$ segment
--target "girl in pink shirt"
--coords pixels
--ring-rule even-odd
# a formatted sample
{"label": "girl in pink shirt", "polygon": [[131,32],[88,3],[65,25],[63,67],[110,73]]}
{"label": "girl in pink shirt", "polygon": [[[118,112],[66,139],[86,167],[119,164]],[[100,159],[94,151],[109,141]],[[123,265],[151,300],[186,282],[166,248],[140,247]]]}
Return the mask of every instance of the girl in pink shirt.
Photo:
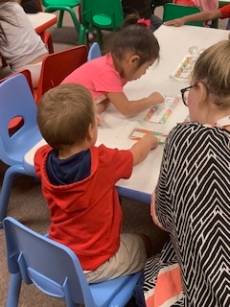
{"label": "girl in pink shirt", "polygon": [[155,105],[163,102],[163,98],[160,93],[154,92],[148,96],[138,100],[130,102],[123,91],[124,84],[129,81],[137,79],[144,75],[148,67],[152,65],[159,57],[159,45],[157,40],[149,29],[141,25],[136,24],[125,27],[115,34],[111,46],[111,52],[103,56],[95,59],[84,64],[69,75],[62,83],[78,83],[84,86],[90,91],[97,106],[97,112],[100,113],[106,108],[109,102],[113,104],[117,110],[126,116],[134,116],[140,112]]}

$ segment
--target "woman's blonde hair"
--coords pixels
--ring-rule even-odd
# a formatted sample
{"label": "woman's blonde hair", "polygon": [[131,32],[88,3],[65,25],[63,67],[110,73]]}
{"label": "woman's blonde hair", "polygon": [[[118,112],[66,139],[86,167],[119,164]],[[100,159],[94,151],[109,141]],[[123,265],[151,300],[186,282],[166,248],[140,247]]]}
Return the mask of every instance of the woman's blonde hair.
{"label": "woman's blonde hair", "polygon": [[192,78],[193,82],[202,81],[206,84],[209,93],[215,97],[214,102],[217,105],[221,108],[225,109],[230,107],[230,40],[225,40],[217,43],[205,50],[199,57],[194,67]]}

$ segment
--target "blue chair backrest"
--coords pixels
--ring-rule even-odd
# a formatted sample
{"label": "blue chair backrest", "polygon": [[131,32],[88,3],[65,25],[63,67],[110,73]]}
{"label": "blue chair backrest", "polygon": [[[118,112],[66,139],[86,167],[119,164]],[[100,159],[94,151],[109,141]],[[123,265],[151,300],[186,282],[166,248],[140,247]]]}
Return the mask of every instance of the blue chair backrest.
{"label": "blue chair backrest", "polygon": [[96,58],[101,56],[102,55],[101,52],[100,45],[96,42],[94,42],[91,46],[89,50],[87,60],[89,61]]}
{"label": "blue chair backrest", "polygon": [[[34,142],[34,130],[38,131],[36,120],[37,111],[37,107],[26,79],[24,75],[20,74],[16,74],[11,77],[0,83],[0,159],[7,164],[13,165],[15,152],[16,151],[23,147],[23,151],[25,152],[32,146],[31,142],[35,143]],[[10,120],[18,116],[23,118],[24,124],[10,137],[8,127]]]}
{"label": "blue chair backrest", "polygon": [[84,304],[91,307],[95,306],[89,287],[77,257],[69,248],[33,231],[27,227],[23,225],[13,218],[7,217],[3,221],[6,236],[8,268],[11,274],[20,273],[24,281],[27,283],[33,282],[40,290],[47,294],[55,297],[64,298],[68,306],[73,306],[74,304]]}

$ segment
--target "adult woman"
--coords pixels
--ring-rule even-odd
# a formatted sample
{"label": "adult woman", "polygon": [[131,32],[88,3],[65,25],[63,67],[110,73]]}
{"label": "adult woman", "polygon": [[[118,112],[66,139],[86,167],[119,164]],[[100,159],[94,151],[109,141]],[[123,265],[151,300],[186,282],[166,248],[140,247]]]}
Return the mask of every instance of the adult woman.
{"label": "adult woman", "polygon": [[184,103],[188,106],[191,122],[177,125],[170,133],[165,148],[158,185],[152,200],[151,211],[154,222],[170,233],[170,240],[159,256],[151,259],[146,263],[144,288],[145,292],[145,301],[147,306],[194,306],[199,307],[230,306],[230,294],[229,290],[230,278],[230,260],[229,256],[230,236],[230,121],[230,41],[221,41],[204,51],[196,62],[193,73],[191,85],[181,91]]}

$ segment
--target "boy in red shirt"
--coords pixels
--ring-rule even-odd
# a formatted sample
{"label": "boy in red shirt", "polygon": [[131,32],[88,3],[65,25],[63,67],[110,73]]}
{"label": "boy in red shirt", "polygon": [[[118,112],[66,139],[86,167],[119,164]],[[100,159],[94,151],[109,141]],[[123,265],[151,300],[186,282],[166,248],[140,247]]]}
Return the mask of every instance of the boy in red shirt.
{"label": "boy in red shirt", "polygon": [[136,234],[121,234],[122,214],[118,195],[115,185],[120,178],[130,178],[133,166],[144,160],[151,149],[157,147],[157,140],[151,133],[145,136],[128,150],[109,149],[102,145],[95,147],[97,136],[97,126],[95,114],[95,109],[90,92],[78,84],[65,84],[52,89],[46,93],[38,107],[38,122],[42,135],[49,145],[44,146],[37,151],[35,157],[35,167],[37,175],[41,178],[42,192],[49,206],[51,223],[49,229],[49,237],[71,248],[77,255],[89,282],[96,282],[136,272],[143,269],[146,258],[145,240],[143,236]]}
{"label": "boy in red shirt", "polygon": [[[183,25],[188,22],[199,21],[206,21],[215,19],[220,18],[230,18],[230,4],[226,5],[221,8],[216,9],[208,11],[204,11],[199,13],[194,14],[185,16],[180,18],[175,19],[165,22],[165,25],[172,26],[176,26],[178,27]],[[227,29],[228,27],[228,30],[230,25],[228,21],[228,24]]]}

